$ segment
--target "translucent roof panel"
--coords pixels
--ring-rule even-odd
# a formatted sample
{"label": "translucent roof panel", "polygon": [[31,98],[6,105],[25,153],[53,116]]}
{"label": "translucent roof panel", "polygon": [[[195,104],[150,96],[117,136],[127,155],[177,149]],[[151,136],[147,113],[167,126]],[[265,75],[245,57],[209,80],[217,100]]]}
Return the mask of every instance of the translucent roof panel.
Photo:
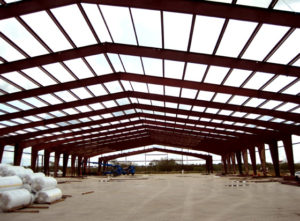
{"label": "translucent roof panel", "polygon": [[95,44],[97,43],[83,16],[79,9],[77,5],[71,5],[62,7],[59,8],[51,9],[51,11],[55,16],[60,23],[71,38],[77,47],[85,46],[88,45]]}
{"label": "translucent roof panel", "polygon": [[22,71],[26,74],[33,79],[34,79],[43,86],[47,86],[52,85],[57,83],[48,75],[40,69],[36,67],[35,68],[31,68],[23,70]]}
{"label": "translucent roof panel", "polygon": [[101,55],[97,55],[86,57],[86,59],[98,76],[108,74],[113,73],[112,69],[111,68],[103,54],[99,54]]}
{"label": "translucent roof panel", "polygon": [[180,97],[179,96],[180,92],[180,88],[179,87],[175,87],[165,86],[165,95],[172,96]]}
{"label": "translucent roof panel", "polygon": [[43,66],[46,70],[58,80],[63,83],[65,82],[74,81],[75,79],[61,64],[57,63],[52,63],[54,64],[50,64]]}
{"label": "translucent roof panel", "polygon": [[97,34],[97,35],[101,42],[112,42],[112,40],[106,27],[103,19],[97,5],[93,4],[88,4],[82,3],[82,5],[89,19],[92,24],[94,29]]}
{"label": "translucent roof panel", "polygon": [[238,69],[233,69],[233,70],[229,76],[226,80],[224,84],[225,85],[227,86],[240,87],[247,78],[251,73],[251,71],[244,70]]}
{"label": "translucent roof panel", "polygon": [[299,28],[295,30],[288,38],[273,55],[268,61],[269,62],[283,64],[288,64],[295,56],[299,54],[300,48],[300,44],[298,43],[300,38],[300,30]]}
{"label": "translucent roof panel", "polygon": [[145,74],[148,75],[162,77],[163,75],[162,64],[162,60],[160,59],[156,59],[144,57],[142,59],[145,71]]}
{"label": "translucent roof panel", "polygon": [[11,73],[7,73],[3,75],[6,78],[12,81],[12,82],[16,82],[17,84],[25,89],[30,89],[37,88],[38,86],[19,73],[17,72],[9,72]]}
{"label": "translucent roof panel", "polygon": [[82,60],[82,59],[79,58],[77,59],[68,60],[64,62],[73,73],[80,79],[88,78],[94,76],[93,74]]}
{"label": "translucent roof panel", "polygon": [[111,82],[105,83],[105,85],[108,89],[110,93],[115,93],[122,92],[123,90],[119,82],[118,81],[115,81]]}
{"label": "translucent roof panel", "polygon": [[261,72],[256,72],[254,76],[252,76],[250,80],[246,83],[244,87],[246,88],[253,89],[258,89],[260,88],[268,81],[274,76],[273,74]]}
{"label": "translucent roof panel", "polygon": [[163,95],[163,87],[162,85],[152,84],[148,84],[149,90],[150,93]]}
{"label": "translucent roof panel", "polygon": [[276,79],[275,79],[262,90],[266,90],[265,91],[277,92],[279,91],[287,85],[296,79],[296,77],[285,76],[281,75],[281,76],[276,77]]}
{"label": "translucent roof panel", "polygon": [[164,45],[166,49],[170,49],[186,51],[187,49],[191,26],[192,19],[192,15],[188,14],[177,13],[169,12],[163,12],[164,37]]}
{"label": "translucent roof panel", "polygon": [[217,93],[213,101],[216,102],[222,103],[226,103],[231,96],[232,96],[231,94]]}
{"label": "translucent roof panel", "polygon": [[0,86],[1,90],[3,90],[8,93],[12,93],[20,91],[20,89],[19,89],[6,81],[2,79],[0,79]]}
{"label": "translucent roof panel", "polygon": [[137,34],[138,41],[139,45],[144,46],[154,47],[161,48],[162,46],[161,29],[161,25],[160,12],[158,11],[141,9],[137,9],[133,8],[132,10],[131,8],[134,23]]}
{"label": "translucent roof panel", "polygon": [[113,54],[109,53],[107,54],[109,58],[109,59],[112,64],[114,69],[115,69],[116,72],[124,72],[124,69],[120,60],[119,56],[117,54]]}
{"label": "translucent roof panel", "polygon": [[251,35],[257,24],[258,23],[235,20],[231,19],[228,24],[225,32],[220,45],[218,49],[216,54],[219,55],[231,57],[237,57],[241,51],[247,41]]}
{"label": "translucent roof panel", "polygon": [[19,52],[8,43],[4,40],[1,37],[0,39],[0,56],[5,59],[5,60],[11,62],[9,61],[14,61],[26,58]]}
{"label": "translucent roof panel", "polygon": [[100,6],[100,7],[103,14],[106,22],[108,26],[114,42],[119,43],[135,45],[137,45],[137,43],[135,37],[133,26],[130,15],[129,8],[123,7],[115,7],[103,5]]}
{"label": "translucent roof panel", "polygon": [[182,98],[196,99],[195,98],[198,91],[196,90],[184,88],[182,88],[181,95]]}
{"label": "translucent roof panel", "polygon": [[96,96],[100,96],[107,95],[107,93],[103,86],[101,85],[103,84],[97,84],[89,86],[88,85],[88,89]]}
{"label": "translucent roof panel", "polygon": [[183,74],[184,62],[180,62],[168,60],[165,60],[165,77],[170,78],[178,79],[182,79]]}
{"label": "translucent roof panel", "polygon": [[275,6],[274,9],[288,11],[294,12],[298,12],[299,14],[300,10],[300,2],[297,0],[279,0]]}
{"label": "translucent roof panel", "polygon": [[196,52],[201,53],[212,54],[213,51],[224,23],[224,19],[197,15],[196,18],[193,34],[192,42],[191,47],[191,52]]}
{"label": "translucent roof panel", "polygon": [[10,18],[12,19],[8,19],[2,20],[0,22],[0,31],[4,34],[17,45],[25,51],[28,55],[32,56],[36,56],[44,54],[48,53],[47,52],[37,40],[14,18]]}
{"label": "translucent roof panel", "polygon": [[262,61],[267,55],[273,47],[274,47],[287,31],[289,27],[278,26],[266,24],[263,24],[248,48],[242,57],[242,58],[246,59],[257,60]]}
{"label": "translucent roof panel", "polygon": [[200,100],[210,101],[214,95],[215,94],[214,92],[204,91],[200,90],[202,91],[199,91],[199,93],[197,99]]}
{"label": "translucent roof panel", "polygon": [[237,0],[237,3],[236,4],[240,5],[251,6],[255,7],[268,8],[270,4],[273,1],[271,0],[262,0],[264,1],[260,0]]}
{"label": "translucent roof panel", "polygon": [[132,86],[134,90],[135,91],[147,93],[148,92],[147,85],[144,83],[135,82],[131,82]]}
{"label": "translucent roof panel", "polygon": [[202,80],[207,67],[207,65],[198,64],[192,63],[187,63],[185,75],[184,80],[188,80],[192,81],[201,82]]}
{"label": "translucent roof panel", "polygon": [[229,68],[217,66],[210,66],[209,70],[206,77],[204,81],[206,83],[219,84],[221,83],[228,72],[229,70]]}
{"label": "translucent roof panel", "polygon": [[73,47],[70,44],[53,21],[45,11],[29,14],[20,17],[39,35],[39,36],[50,48],[53,52],[70,49]]}
{"label": "translucent roof panel", "polygon": [[298,79],[298,82],[294,84],[282,92],[282,93],[289,94],[293,95],[298,94],[300,93],[300,82]]}
{"label": "translucent roof panel", "polygon": [[134,73],[139,74],[143,74],[143,70],[140,57],[135,56],[121,55],[120,56],[121,58],[125,68],[126,72]]}

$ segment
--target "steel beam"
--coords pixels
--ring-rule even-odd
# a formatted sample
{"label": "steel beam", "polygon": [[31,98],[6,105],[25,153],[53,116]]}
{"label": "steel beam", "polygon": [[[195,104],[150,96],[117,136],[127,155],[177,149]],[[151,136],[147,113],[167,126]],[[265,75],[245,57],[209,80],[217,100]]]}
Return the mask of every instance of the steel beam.
{"label": "steel beam", "polygon": [[269,142],[269,148],[270,150],[273,163],[275,174],[276,177],[280,177],[280,169],[279,160],[278,149],[278,145],[276,140],[271,141],[273,142]]}
{"label": "steel beam", "polygon": [[235,153],[238,165],[239,174],[242,175],[243,175],[242,164],[241,151],[236,151]]}
{"label": "steel beam", "polygon": [[287,135],[289,136],[286,136],[283,140],[284,147],[288,163],[290,174],[291,176],[295,176],[295,167],[294,163],[293,148],[292,139],[291,135]]}
{"label": "steel beam", "polygon": [[14,149],[14,160],[13,162],[14,166],[19,166],[21,165],[21,161],[24,147],[18,143],[16,143]]}
{"label": "steel beam", "polygon": [[221,56],[187,52],[172,50],[156,48],[137,46],[112,43],[104,43],[102,44],[97,44],[53,53],[34,57],[17,61],[6,63],[0,65],[0,74],[6,73],[48,64],[78,58],[105,53],[113,53],[137,56],[148,57],[162,59],[166,59],[184,62],[188,62],[220,66],[248,70],[271,73],[299,77],[300,68],[295,66],[285,65],[263,62],[235,58],[225,57]]}
{"label": "steel beam", "polygon": [[38,151],[33,148],[32,147],[31,154],[31,168],[34,172],[38,172],[36,170],[36,162],[38,155]]}
{"label": "steel beam", "polygon": [[275,10],[270,10],[262,8],[253,7],[228,4],[224,4],[213,2],[209,2],[185,0],[165,0],[161,1],[143,0],[79,0],[59,0],[61,1],[44,0],[42,4],[39,0],[27,0],[0,6],[0,19],[4,19],[23,15],[40,11],[64,6],[77,3],[90,3],[106,5],[139,8],[154,10],[170,11],[172,12],[196,14],[223,18],[265,23],[276,25],[296,27],[300,27],[299,19],[299,14]]}
{"label": "steel beam", "polygon": [[253,146],[254,147],[250,147],[249,150],[251,160],[253,172],[253,175],[257,175],[257,169],[256,162],[255,147]]}
{"label": "steel beam", "polygon": [[67,167],[69,158],[69,154],[65,153],[63,153],[63,171],[62,171],[63,173],[63,177],[66,177],[67,171]]}
{"label": "steel beam", "polygon": [[2,163],[2,160],[5,146],[4,145],[0,145],[0,163]]}
{"label": "steel beam", "polygon": [[243,159],[244,163],[245,173],[247,175],[249,175],[249,171],[248,158],[248,154],[247,149],[243,149],[245,150],[242,150]]}

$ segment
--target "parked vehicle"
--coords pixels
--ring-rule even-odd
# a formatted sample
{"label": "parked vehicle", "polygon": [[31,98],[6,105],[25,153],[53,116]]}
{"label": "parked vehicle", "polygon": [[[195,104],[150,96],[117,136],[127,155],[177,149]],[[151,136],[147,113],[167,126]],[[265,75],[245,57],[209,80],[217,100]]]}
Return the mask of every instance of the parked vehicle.
{"label": "parked vehicle", "polygon": [[300,171],[297,171],[295,174],[296,180],[300,180]]}

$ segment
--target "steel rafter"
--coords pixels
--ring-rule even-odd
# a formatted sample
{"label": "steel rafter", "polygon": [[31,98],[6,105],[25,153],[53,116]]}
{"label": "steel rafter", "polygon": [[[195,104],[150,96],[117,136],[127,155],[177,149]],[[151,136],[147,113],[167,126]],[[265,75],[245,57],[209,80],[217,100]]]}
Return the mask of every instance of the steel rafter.
{"label": "steel rafter", "polygon": [[263,62],[234,58],[204,54],[179,51],[166,49],[147,47],[129,45],[113,43],[104,43],[102,44],[98,44],[77,48],[34,57],[17,61],[6,63],[0,65],[0,74],[44,65],[52,63],[61,62],[72,59],[105,53],[112,53],[129,55],[171,60],[213,65],[248,70],[264,72],[299,77],[300,68],[295,66],[285,65]]}

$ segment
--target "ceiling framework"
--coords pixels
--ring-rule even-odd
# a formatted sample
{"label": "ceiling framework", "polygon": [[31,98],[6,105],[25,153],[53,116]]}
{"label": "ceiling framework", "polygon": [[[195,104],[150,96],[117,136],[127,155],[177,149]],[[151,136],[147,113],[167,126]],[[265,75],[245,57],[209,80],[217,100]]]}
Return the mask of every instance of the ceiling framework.
{"label": "ceiling framework", "polygon": [[300,135],[300,31],[300,13],[287,11],[276,1],[254,5],[240,5],[238,0],[229,4],[207,1],[175,0],[152,1],[148,0],[76,0],[46,1],[28,0],[11,3],[0,2],[0,145],[32,146],[34,150],[44,150],[90,157],[106,153],[156,144],[190,149],[222,155],[251,146],[278,140],[293,134]]}

